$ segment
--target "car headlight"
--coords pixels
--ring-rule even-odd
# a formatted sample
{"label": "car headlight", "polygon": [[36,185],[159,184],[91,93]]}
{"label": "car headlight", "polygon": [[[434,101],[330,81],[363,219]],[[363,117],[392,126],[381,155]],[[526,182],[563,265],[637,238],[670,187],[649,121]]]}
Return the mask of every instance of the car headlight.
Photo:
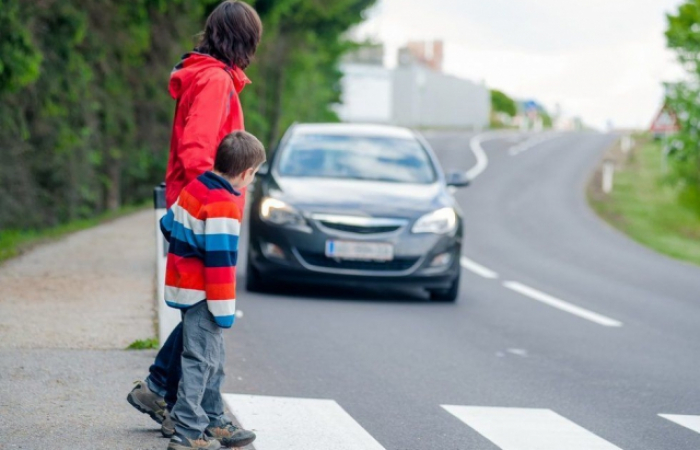
{"label": "car headlight", "polygon": [[456,228],[457,222],[457,218],[454,208],[446,207],[424,215],[416,221],[412,229],[412,233],[426,233],[443,234],[451,232]]}
{"label": "car headlight", "polygon": [[260,208],[260,215],[263,220],[278,225],[282,225],[296,227],[306,227],[306,222],[299,212],[281,200],[270,197],[266,197],[262,202]]}

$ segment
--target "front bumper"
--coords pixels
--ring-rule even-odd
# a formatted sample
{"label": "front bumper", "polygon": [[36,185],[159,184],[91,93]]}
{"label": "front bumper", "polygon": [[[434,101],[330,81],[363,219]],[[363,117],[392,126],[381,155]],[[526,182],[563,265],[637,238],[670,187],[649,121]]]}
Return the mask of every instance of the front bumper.
{"label": "front bumper", "polygon": [[[330,235],[315,228],[311,233],[268,224],[256,219],[251,225],[250,246],[248,252],[249,263],[265,278],[290,282],[335,285],[358,285],[409,286],[433,289],[447,289],[460,272],[461,235],[442,235],[401,233],[396,235],[354,236],[355,239],[365,241],[388,242],[394,245],[394,260],[387,262],[337,260],[325,257],[325,247],[327,239],[354,239],[347,235]],[[284,258],[273,257],[263,252],[262,245],[273,244],[283,250]],[[446,253],[451,255],[449,263],[438,267],[431,267],[431,263],[436,256]]]}

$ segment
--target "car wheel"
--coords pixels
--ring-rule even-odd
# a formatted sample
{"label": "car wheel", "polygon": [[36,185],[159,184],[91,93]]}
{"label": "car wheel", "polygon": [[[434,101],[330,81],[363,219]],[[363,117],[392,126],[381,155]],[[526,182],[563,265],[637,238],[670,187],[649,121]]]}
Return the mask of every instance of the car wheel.
{"label": "car wheel", "polygon": [[248,257],[248,261],[246,265],[246,273],[245,277],[246,285],[246,290],[250,292],[263,292],[264,290],[262,277],[258,270],[250,263],[250,254]]}
{"label": "car wheel", "polygon": [[460,280],[460,275],[458,275],[452,282],[449,288],[447,289],[430,290],[430,300],[438,302],[454,302],[458,299]]}

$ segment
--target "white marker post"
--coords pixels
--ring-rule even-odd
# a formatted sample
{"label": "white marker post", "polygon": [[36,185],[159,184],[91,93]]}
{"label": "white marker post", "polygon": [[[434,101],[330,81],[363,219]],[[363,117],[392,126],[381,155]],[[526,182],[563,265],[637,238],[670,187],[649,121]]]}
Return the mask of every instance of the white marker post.
{"label": "white marker post", "polygon": [[157,296],[158,320],[159,329],[158,334],[160,347],[162,347],[171,332],[177,325],[181,319],[179,311],[166,305],[164,298],[164,291],[166,260],[169,245],[162,233],[160,227],[160,220],[166,214],[165,183],[160,183],[162,184],[154,188],[154,205],[156,225],[155,229],[156,233],[156,276]]}
{"label": "white marker post", "polygon": [[605,160],[603,164],[602,183],[602,189],[604,193],[608,194],[612,191],[613,187],[613,181],[615,166],[614,161],[610,160]]}
{"label": "white marker post", "polygon": [[621,139],[620,144],[621,149],[624,154],[627,154],[631,150],[633,145],[633,141],[632,137],[628,135],[624,135]]}

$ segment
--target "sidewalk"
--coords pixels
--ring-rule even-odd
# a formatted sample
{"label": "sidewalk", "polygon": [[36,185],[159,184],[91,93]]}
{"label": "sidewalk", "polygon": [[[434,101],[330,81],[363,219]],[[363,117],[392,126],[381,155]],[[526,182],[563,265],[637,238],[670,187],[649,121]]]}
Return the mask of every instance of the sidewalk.
{"label": "sidewalk", "polygon": [[154,356],[154,351],[123,351],[134,340],[154,337],[154,212],[149,209],[95,228],[76,233],[60,241],[42,246],[0,266],[0,437],[0,449],[165,449],[168,441],[160,437],[159,426],[148,417],[135,411],[125,400],[132,382],[145,376]]}

